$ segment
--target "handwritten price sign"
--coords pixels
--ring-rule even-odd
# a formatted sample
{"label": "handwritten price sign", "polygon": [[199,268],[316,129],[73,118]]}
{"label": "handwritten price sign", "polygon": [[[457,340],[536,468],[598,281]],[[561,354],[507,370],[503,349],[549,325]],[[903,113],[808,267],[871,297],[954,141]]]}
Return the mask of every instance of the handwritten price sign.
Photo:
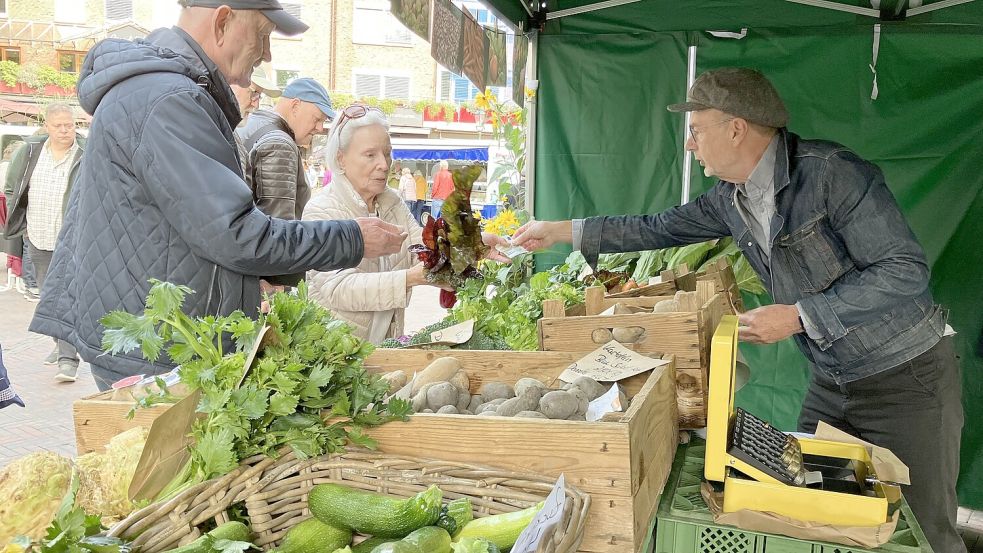
{"label": "handwritten price sign", "polygon": [[572,382],[580,376],[588,376],[599,382],[615,382],[656,368],[668,364],[667,360],[654,359],[627,349],[617,341],[612,340],[571,365],[560,374],[559,379],[568,382]]}

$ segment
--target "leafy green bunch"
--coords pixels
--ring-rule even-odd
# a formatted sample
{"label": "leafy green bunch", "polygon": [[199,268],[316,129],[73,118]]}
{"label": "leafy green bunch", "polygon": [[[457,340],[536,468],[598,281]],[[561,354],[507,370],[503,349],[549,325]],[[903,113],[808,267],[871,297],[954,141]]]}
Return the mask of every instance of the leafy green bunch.
{"label": "leafy green bunch", "polygon": [[[411,412],[408,402],[397,399],[382,403],[389,386],[380,377],[366,372],[362,362],[374,347],[352,335],[350,326],[333,318],[326,309],[308,300],[306,287],[302,283],[296,294],[278,293],[270,299],[270,313],[257,323],[237,312],[225,317],[190,318],[180,310],[189,288],[153,280],[143,315],[114,312],[104,317],[104,349],[112,353],[140,348],[146,358],[155,360],[165,345],[172,360],[181,364],[180,379],[192,391],[201,393],[197,411],[205,415],[194,422],[192,434],[195,439],[190,461],[161,493],[159,499],[168,498],[193,485],[234,470],[243,459],[259,454],[274,456],[281,447],[288,446],[301,458],[342,450],[348,442],[372,448],[376,443],[362,432],[364,427],[404,418]],[[270,327],[262,336],[261,351],[252,365],[247,368],[245,348],[254,343],[262,327]],[[231,339],[237,345],[226,354],[224,344]]]}

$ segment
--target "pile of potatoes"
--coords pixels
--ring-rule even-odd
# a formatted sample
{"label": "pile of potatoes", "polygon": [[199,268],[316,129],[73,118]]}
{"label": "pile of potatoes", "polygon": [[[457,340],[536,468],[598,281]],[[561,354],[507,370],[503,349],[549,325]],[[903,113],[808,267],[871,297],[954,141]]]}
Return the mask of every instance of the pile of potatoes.
{"label": "pile of potatoes", "polygon": [[[588,377],[581,377],[557,390],[551,390],[542,381],[532,378],[520,378],[514,386],[503,382],[487,382],[482,385],[478,394],[471,395],[469,378],[458,359],[451,357],[436,359],[418,375],[410,390],[413,411],[417,413],[459,414],[483,416],[499,416],[584,421],[589,403],[606,392],[605,386]],[[390,391],[395,392],[408,384],[408,377],[404,371],[395,371],[382,376],[390,382]]]}

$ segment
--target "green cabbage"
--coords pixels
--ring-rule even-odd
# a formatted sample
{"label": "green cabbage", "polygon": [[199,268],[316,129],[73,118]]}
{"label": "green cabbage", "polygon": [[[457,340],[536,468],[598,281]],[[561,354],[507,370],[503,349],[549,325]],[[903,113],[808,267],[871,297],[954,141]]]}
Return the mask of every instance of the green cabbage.
{"label": "green cabbage", "polygon": [[5,544],[18,535],[25,535],[34,540],[42,539],[48,526],[52,521],[71,485],[72,466],[69,460],[51,452],[36,452],[16,460],[0,471],[0,543]]}

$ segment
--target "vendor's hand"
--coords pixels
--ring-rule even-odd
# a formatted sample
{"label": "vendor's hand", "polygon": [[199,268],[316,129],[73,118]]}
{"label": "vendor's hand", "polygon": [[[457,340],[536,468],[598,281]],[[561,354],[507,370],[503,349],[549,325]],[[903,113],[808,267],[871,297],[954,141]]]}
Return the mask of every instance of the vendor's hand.
{"label": "vendor's hand", "polygon": [[742,341],[759,344],[768,344],[777,342],[795,334],[804,331],[800,322],[798,308],[794,305],[787,305],[778,304],[760,307],[746,312],[739,316],[738,338]]}
{"label": "vendor's hand", "polygon": [[418,263],[406,271],[406,285],[407,289],[417,286],[425,285],[434,286],[445,290],[454,291],[454,288],[448,285],[437,284],[427,281],[426,276],[428,272],[423,263]]}
{"label": "vendor's hand", "polygon": [[360,229],[363,241],[363,258],[375,258],[400,252],[407,233],[395,225],[387,223],[376,217],[363,217],[354,219]]}
{"label": "vendor's hand", "polygon": [[505,263],[510,263],[511,259],[498,250],[496,246],[501,246],[506,248],[510,246],[510,243],[504,238],[492,233],[482,232],[482,242],[489,247],[489,251],[486,253],[485,258],[494,261]]}
{"label": "vendor's hand", "polygon": [[512,245],[522,247],[529,251],[535,251],[547,248],[558,242],[564,242],[569,243],[573,241],[572,234],[572,222],[568,220],[555,222],[539,221],[531,221],[520,227],[512,237]]}

